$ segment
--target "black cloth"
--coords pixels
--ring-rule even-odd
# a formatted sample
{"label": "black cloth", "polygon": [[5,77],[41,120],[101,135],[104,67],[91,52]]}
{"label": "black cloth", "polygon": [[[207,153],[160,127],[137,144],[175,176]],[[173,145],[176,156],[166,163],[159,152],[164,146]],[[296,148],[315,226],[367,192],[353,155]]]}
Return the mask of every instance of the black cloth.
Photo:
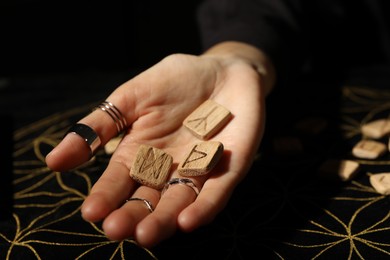
{"label": "black cloth", "polygon": [[[0,259],[14,260],[47,259],[65,260],[72,259],[162,259],[210,260],[224,259],[390,259],[390,197],[377,193],[371,185],[369,175],[389,171],[390,163],[390,152],[375,160],[355,158],[350,153],[352,146],[362,138],[360,124],[379,118],[387,118],[390,112],[389,68],[378,71],[364,68],[351,75],[351,80],[342,85],[308,80],[292,85],[285,91],[274,90],[267,105],[269,118],[262,144],[247,176],[238,185],[226,206],[211,223],[189,233],[177,233],[150,250],[139,247],[131,237],[123,241],[109,241],[105,236],[99,223],[92,224],[82,220],[80,208],[91,187],[101,175],[108,164],[110,155],[99,149],[93,160],[74,170],[63,172],[50,171],[44,161],[44,156],[59,142],[70,127],[93,109],[117,86],[134,73],[127,71],[112,73],[81,73],[77,75],[60,75],[56,77],[44,75],[11,79],[8,86],[0,90],[0,106],[2,126],[0,130],[1,157],[0,206]],[[318,168],[329,159],[349,159],[359,162],[359,171],[353,179],[347,182],[325,181],[318,176]],[[306,90],[304,96],[294,90],[300,85]],[[13,144],[9,144],[11,131],[13,135]],[[380,141],[387,145],[388,137]]]}
{"label": "black cloth", "polygon": [[299,74],[308,72],[330,75],[342,74],[350,68],[365,66],[369,64],[387,64],[390,58],[389,30],[386,12],[390,10],[388,2],[381,0],[358,0],[354,1],[336,0],[314,0],[310,1],[292,0],[206,0],[200,8],[198,15],[203,47],[206,49],[215,44],[222,41],[232,40],[245,42],[258,47],[267,53],[276,67],[279,82],[287,82]]}

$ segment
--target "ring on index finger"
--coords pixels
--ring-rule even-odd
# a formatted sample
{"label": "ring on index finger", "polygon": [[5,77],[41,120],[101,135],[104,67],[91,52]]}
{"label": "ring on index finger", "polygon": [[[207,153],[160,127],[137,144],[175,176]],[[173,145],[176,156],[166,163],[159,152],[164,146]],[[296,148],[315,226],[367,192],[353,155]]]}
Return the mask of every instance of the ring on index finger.
{"label": "ring on index finger", "polygon": [[119,134],[120,133],[127,128],[127,121],[126,119],[118,108],[112,103],[108,101],[105,101],[98,105],[98,106],[101,110],[105,112],[111,117],[115,124],[117,129],[117,133]]}

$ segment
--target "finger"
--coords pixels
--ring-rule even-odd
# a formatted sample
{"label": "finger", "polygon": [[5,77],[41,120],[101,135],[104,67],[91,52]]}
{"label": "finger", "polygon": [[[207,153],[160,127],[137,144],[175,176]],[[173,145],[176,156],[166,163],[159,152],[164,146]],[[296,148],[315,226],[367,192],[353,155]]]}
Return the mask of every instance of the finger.
{"label": "finger", "polygon": [[234,188],[234,183],[238,182],[230,179],[229,175],[233,173],[223,173],[226,175],[215,178],[211,178],[206,181],[199,195],[196,200],[183,210],[179,215],[177,219],[177,224],[180,229],[185,232],[190,232],[196,229],[213,221],[213,220],[217,215],[226,205]]}
{"label": "finger", "polygon": [[[195,200],[197,195],[194,191],[194,189],[187,185],[181,184],[176,184],[174,185],[169,185],[162,195],[153,213],[146,216],[136,227],[134,235],[137,242],[141,245],[148,248],[152,247],[158,243],[174,234],[177,228],[177,219],[181,211],[189,205]],[[195,186],[199,189],[205,178],[191,178]],[[181,178],[175,173],[172,178]]]}
{"label": "finger", "polygon": [[113,157],[110,162],[107,168],[99,179],[95,184],[92,189],[89,196],[84,200],[81,210],[83,218],[87,221],[96,222],[101,220],[108,216],[113,211],[119,207],[125,201],[138,185],[129,177],[129,167],[120,161],[117,157]]}
{"label": "finger", "polygon": [[[125,93],[130,94],[126,99],[122,89],[120,88],[110,96],[107,100],[115,106],[111,106],[98,108],[78,122],[79,123],[87,125],[94,131],[101,141],[101,146],[107,143],[110,139],[118,134],[118,125],[125,123],[130,124],[133,122],[135,117],[134,112],[134,104],[128,101],[131,97],[131,91]],[[91,149],[81,135],[68,133],[64,138],[46,157],[46,162],[49,168],[58,171],[68,170],[80,165],[90,159]],[[120,112],[120,119],[118,119],[114,116]]]}
{"label": "finger", "polygon": [[133,236],[136,225],[144,218],[151,213],[154,209],[155,205],[157,205],[160,195],[159,191],[146,186],[140,186],[131,197],[135,200],[126,201],[123,206],[114,211],[104,220],[103,225],[103,229],[106,235],[109,239],[119,241],[127,238]]}

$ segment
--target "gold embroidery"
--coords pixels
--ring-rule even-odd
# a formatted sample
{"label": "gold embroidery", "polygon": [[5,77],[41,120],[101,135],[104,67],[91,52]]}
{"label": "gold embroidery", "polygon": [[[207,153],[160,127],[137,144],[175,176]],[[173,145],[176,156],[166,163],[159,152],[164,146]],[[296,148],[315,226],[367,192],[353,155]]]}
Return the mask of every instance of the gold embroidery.
{"label": "gold embroidery", "polygon": [[[390,257],[390,243],[386,239],[390,233],[390,212],[388,208],[388,197],[378,193],[362,178],[353,180],[338,190],[339,194],[328,195],[325,190],[320,190],[321,185],[307,180],[303,184],[299,174],[279,176],[272,171],[262,177],[260,182],[252,182],[248,180],[249,191],[254,197],[246,197],[236,206],[243,210],[238,214],[228,211],[221,216],[233,221],[214,223],[218,230],[215,235],[196,241],[196,246],[213,247],[217,246],[213,239],[223,241],[239,255],[251,250],[270,253],[278,259],[286,259],[290,248],[312,259],[334,257],[334,249],[340,247],[347,252],[346,259],[369,259],[374,256],[363,251],[368,247],[374,255]],[[96,105],[91,105],[86,107],[70,110],[64,113],[59,113],[18,130],[14,133],[14,213],[7,223],[11,231],[0,230],[1,256],[11,260],[19,249],[23,248],[25,253],[32,258],[41,259],[43,254],[40,250],[40,245],[45,245],[45,250],[54,250],[58,247],[70,247],[79,249],[77,255],[68,256],[73,259],[85,259],[102,248],[109,252],[107,258],[133,259],[128,253],[133,249],[139,250],[152,259],[157,259],[152,251],[139,247],[131,238],[120,242],[108,241],[98,224],[84,222],[73,229],[60,230],[74,221],[80,220],[80,206],[108,159],[98,153],[96,159],[84,167],[67,173],[52,172],[45,165],[44,160],[45,148],[53,146],[59,142],[68,127],[77,119]],[[340,127],[346,140],[359,139],[362,125],[390,112],[390,92],[360,87],[347,86],[343,88],[343,98],[351,104],[341,110],[341,122]],[[284,226],[277,222],[280,214],[287,212],[302,217],[303,226]],[[354,160],[365,167],[388,166],[390,162],[386,157],[381,160]],[[304,170],[308,168],[305,160],[290,163],[294,171]],[[263,170],[263,152],[256,157],[255,166]],[[246,237],[252,239],[255,234],[256,240],[251,240],[256,249],[249,248],[246,243],[240,242]],[[269,234],[278,232],[294,235],[281,238],[277,236],[270,238]],[[351,208],[350,215],[336,211],[346,205]],[[327,200],[325,204],[317,204],[320,195]],[[319,209],[321,214],[304,214],[314,209]],[[75,186],[69,177],[76,178],[80,186]],[[271,166],[279,167],[283,170],[291,168],[279,164]]]}
{"label": "gold embroidery", "polygon": [[[80,213],[81,203],[89,192],[93,183],[101,172],[101,167],[96,167],[96,163],[107,164],[107,160],[98,158],[70,172],[54,172],[47,168],[44,159],[45,153],[59,142],[68,128],[73,122],[70,117],[79,116],[88,112],[92,105],[75,109],[49,117],[16,131],[14,135],[14,174],[13,178],[14,192],[13,196],[14,200],[12,219],[8,220],[9,226],[14,228],[13,233],[4,233],[0,229],[0,240],[4,249],[2,253],[6,259],[12,259],[20,249],[24,248],[26,254],[40,260],[42,253],[39,245],[46,245],[46,250],[53,250],[57,247],[66,247],[81,248],[76,255],[68,255],[73,259],[84,259],[102,247],[116,245],[111,254],[111,258],[129,259],[129,245],[142,251],[152,259],[157,259],[150,250],[138,246],[131,238],[120,242],[108,240],[100,227],[93,223],[89,223],[81,220]],[[86,224],[79,231],[80,225],[73,230],[69,229],[65,230],[55,229],[76,220]],[[73,186],[75,183],[83,184],[81,186]],[[69,180],[70,179],[79,179],[75,182]],[[5,242],[8,248],[4,247]]]}

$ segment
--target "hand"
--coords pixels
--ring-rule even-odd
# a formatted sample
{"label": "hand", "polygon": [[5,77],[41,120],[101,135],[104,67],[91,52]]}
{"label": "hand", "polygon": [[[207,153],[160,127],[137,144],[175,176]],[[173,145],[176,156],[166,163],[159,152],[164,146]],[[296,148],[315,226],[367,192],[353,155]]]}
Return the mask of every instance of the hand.
{"label": "hand", "polygon": [[[82,206],[82,215],[85,220],[95,222],[103,220],[103,229],[109,239],[118,240],[133,237],[141,246],[152,247],[173,234],[177,228],[188,232],[212,221],[227,203],[236,185],[243,179],[251,164],[262,137],[265,117],[264,104],[265,94],[262,78],[252,65],[244,59],[221,55],[217,50],[215,56],[212,51],[201,56],[195,56],[180,54],[171,55],[155,65],[117,88],[107,99],[123,113],[130,127],[126,131],[122,141],[117,148],[103,174],[95,184]],[[200,141],[181,125],[183,120],[207,99],[211,99],[225,107],[233,113],[233,118],[218,134],[210,139],[223,142],[225,152],[216,168],[206,176],[191,178],[200,191],[197,197],[192,189],[184,185],[173,185],[160,197],[161,191],[136,183],[129,175],[130,169],[139,145],[146,144],[163,150],[172,156],[175,165],[181,161],[193,144]],[[89,159],[89,148],[83,140],[76,135],[68,134],[46,158],[47,166],[54,170],[63,171],[76,167]],[[116,126],[113,121],[104,111],[98,109],[78,121],[93,128],[99,135],[103,145],[117,134]],[[151,202],[155,209],[151,214],[142,202],[133,201],[124,203],[130,197],[144,198]],[[180,177],[174,168],[170,178]]]}

